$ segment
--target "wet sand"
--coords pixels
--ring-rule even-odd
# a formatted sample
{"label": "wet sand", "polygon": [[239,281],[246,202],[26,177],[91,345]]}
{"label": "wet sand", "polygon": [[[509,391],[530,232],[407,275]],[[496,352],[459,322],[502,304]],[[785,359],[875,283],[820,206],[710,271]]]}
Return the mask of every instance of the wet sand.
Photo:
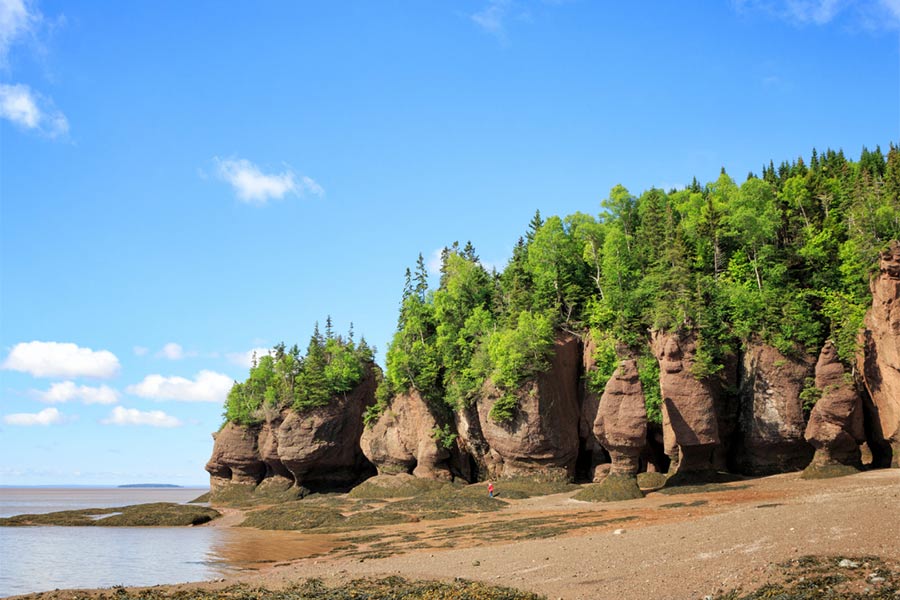
{"label": "wet sand", "polygon": [[[551,598],[581,599],[660,598],[696,598],[739,587],[750,590],[784,576],[777,564],[805,555],[875,555],[896,565],[900,558],[900,469],[865,472],[839,479],[807,481],[793,473],[715,486],[715,491],[686,494],[649,493],[643,500],[600,504],[575,501],[570,493],[513,501],[502,511],[447,520],[378,527],[357,532],[353,552],[347,550],[346,534],[321,537],[322,552],[316,556],[273,563],[253,562],[254,552],[245,565],[256,567],[222,581],[173,587],[200,587],[208,589],[241,581],[274,589],[313,576],[334,584],[365,576],[403,575],[410,578],[443,579],[461,577],[536,592]],[[254,544],[283,544],[297,532],[257,532],[260,537]]]}

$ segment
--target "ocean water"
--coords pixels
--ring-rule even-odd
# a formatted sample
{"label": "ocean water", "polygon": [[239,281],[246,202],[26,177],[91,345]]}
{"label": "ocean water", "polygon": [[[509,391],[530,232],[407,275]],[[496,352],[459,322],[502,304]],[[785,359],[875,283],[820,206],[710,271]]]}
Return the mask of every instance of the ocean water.
{"label": "ocean water", "polygon": [[[195,527],[0,527],[0,597],[57,589],[108,587],[116,585],[139,586],[216,579],[243,569],[253,568],[276,561],[293,560],[329,550],[334,544],[329,536],[311,536],[296,532],[263,532],[247,529],[209,526]],[[74,489],[26,488],[0,488],[0,516],[95,507],[110,507],[151,502],[186,502],[206,491],[201,489],[169,488],[78,488]]]}

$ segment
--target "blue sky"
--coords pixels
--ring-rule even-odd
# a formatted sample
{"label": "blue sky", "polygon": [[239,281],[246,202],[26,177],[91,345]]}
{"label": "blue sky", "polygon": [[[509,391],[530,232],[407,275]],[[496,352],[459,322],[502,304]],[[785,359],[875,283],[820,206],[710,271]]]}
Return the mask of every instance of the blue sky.
{"label": "blue sky", "polygon": [[633,191],[715,180],[723,166],[738,180],[768,164],[832,146],[855,158],[861,149],[900,140],[900,0],[755,0],[707,2],[618,2],[511,0],[304,2],[65,2],[0,0],[0,484],[112,484],[154,481],[200,485],[230,381],[245,377],[248,352],[283,341],[305,346],[315,321],[331,315],[339,332],[353,326],[383,353],[394,329],[405,267],[455,241],[471,240],[484,262],[502,267],[536,208],[544,215],[595,212],[611,187],[620,182]]}

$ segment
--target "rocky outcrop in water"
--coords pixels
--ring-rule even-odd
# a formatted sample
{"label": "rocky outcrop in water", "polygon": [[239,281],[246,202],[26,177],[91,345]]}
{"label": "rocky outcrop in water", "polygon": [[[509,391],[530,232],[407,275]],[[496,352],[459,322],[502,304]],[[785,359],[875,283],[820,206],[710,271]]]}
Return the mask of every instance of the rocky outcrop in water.
{"label": "rocky outcrop in water", "polygon": [[211,476],[211,490],[214,495],[232,484],[253,488],[264,482],[269,487],[292,487],[311,489],[337,489],[347,487],[375,471],[362,453],[359,443],[363,428],[362,416],[367,406],[373,404],[376,383],[374,372],[371,368],[365,379],[350,393],[336,397],[327,405],[301,412],[285,409],[261,425],[245,426],[228,423],[214,438],[213,455],[205,467]]}
{"label": "rocky outcrop in water", "polygon": [[654,331],[651,339],[652,349],[660,363],[660,385],[663,403],[663,431],[665,452],[673,459],[669,474],[687,477],[714,471],[713,458],[714,450],[720,443],[716,405],[716,387],[711,381],[697,379],[693,373],[696,350],[696,335],[692,332],[677,332],[665,333]]}
{"label": "rocky outcrop in water", "polygon": [[859,445],[865,441],[862,401],[850,377],[839,360],[834,346],[829,340],[823,349],[815,368],[815,385],[822,395],[813,407],[804,436],[815,449],[813,460],[805,473],[813,477],[815,472],[828,473],[829,468],[842,466],[861,469],[860,451]]}
{"label": "rocky outcrop in water", "polygon": [[865,330],[862,336],[863,351],[859,356],[858,365],[871,401],[870,410],[872,417],[874,450],[880,449],[882,455],[892,454],[894,467],[900,466],[900,242],[893,241],[888,250],[881,255],[879,275],[871,282],[872,305],[865,317]]}
{"label": "rocky outcrop in water", "polygon": [[806,424],[801,393],[814,374],[815,358],[805,354],[786,356],[771,346],[757,342],[749,345],[744,352],[741,371],[740,402],[737,449],[735,455],[735,465],[741,472],[754,475],[763,475],[803,469],[811,460],[814,449],[804,438]]}
{"label": "rocky outcrop in water", "polygon": [[439,440],[440,426],[422,396],[416,390],[395,396],[391,401],[390,407],[385,410],[374,424],[364,430],[360,442],[363,453],[378,469],[379,474],[410,473],[416,477],[451,480],[450,458],[452,453]]}

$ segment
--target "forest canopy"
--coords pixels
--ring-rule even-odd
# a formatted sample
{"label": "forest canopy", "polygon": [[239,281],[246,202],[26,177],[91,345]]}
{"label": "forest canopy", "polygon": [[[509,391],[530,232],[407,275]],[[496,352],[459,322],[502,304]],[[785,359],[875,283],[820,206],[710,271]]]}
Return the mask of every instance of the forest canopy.
{"label": "forest canopy", "polygon": [[415,389],[437,410],[453,411],[472,403],[488,379],[504,393],[490,414],[498,422],[508,421],[515,415],[515,392],[522,382],[547,369],[556,333],[564,330],[595,339],[597,369],[587,375],[587,385],[601,391],[624,350],[637,358],[651,420],[659,420],[658,364],[648,351],[649,331],[693,330],[698,338],[698,351],[694,375],[701,379],[721,371],[727,356],[754,339],[772,345],[787,355],[816,352],[827,338],[835,340],[841,359],[850,364],[856,351],[857,333],[870,300],[868,282],[877,265],[878,252],[900,236],[900,150],[892,144],[887,154],[863,148],[858,162],[847,159],[842,151],[811,152],[811,158],[766,165],[739,184],[723,169],[717,179],[702,186],[696,179],[682,189],[650,189],[636,196],[621,184],[613,187],[597,215],[580,213],[545,218],[537,211],[502,272],[487,272],[471,244],[453,244],[442,252],[439,285],[430,290],[422,255],[413,271],[407,270],[397,329],[386,355],[387,371],[371,421],[394,394]]}
{"label": "forest canopy", "polygon": [[224,413],[225,420],[243,425],[251,425],[263,422],[267,415],[276,414],[288,406],[299,412],[328,404],[336,396],[350,392],[362,381],[372,364],[374,352],[362,337],[358,345],[354,342],[352,327],[346,338],[334,334],[329,316],[323,336],[317,323],[311,336],[305,354],[301,356],[299,348],[296,344],[289,348],[280,342],[267,354],[253,357],[248,379],[241,383],[235,382],[227,398]]}
{"label": "forest canopy", "polygon": [[[563,331],[593,339],[595,368],[585,376],[587,386],[599,393],[624,354],[636,358],[651,422],[660,422],[659,365],[648,349],[650,332],[692,331],[697,337],[695,377],[713,377],[742,346],[755,341],[772,345],[786,356],[817,352],[827,338],[834,340],[840,358],[851,367],[857,348],[857,334],[871,300],[868,287],[882,249],[900,236],[900,150],[892,144],[887,154],[863,148],[858,161],[847,159],[842,151],[812,152],[810,158],[767,165],[738,184],[723,168],[717,179],[702,186],[696,179],[682,189],[651,189],[637,195],[617,184],[600,204],[600,213],[544,217],[536,212],[502,272],[485,269],[471,243],[454,243],[442,251],[439,284],[432,290],[422,254],[413,270],[407,269],[396,330],[386,355],[386,372],[364,420],[371,424],[397,394],[416,390],[435,411],[445,416],[473,404],[489,381],[500,394],[489,416],[501,424],[514,418],[521,384],[548,369],[556,337]],[[305,355],[280,343],[267,355],[255,358],[247,381],[235,384],[226,401],[225,420],[241,424],[254,424],[287,407],[300,411],[320,406],[357,386],[372,363],[373,351],[365,342],[334,335],[329,317],[324,336],[315,327]]]}

